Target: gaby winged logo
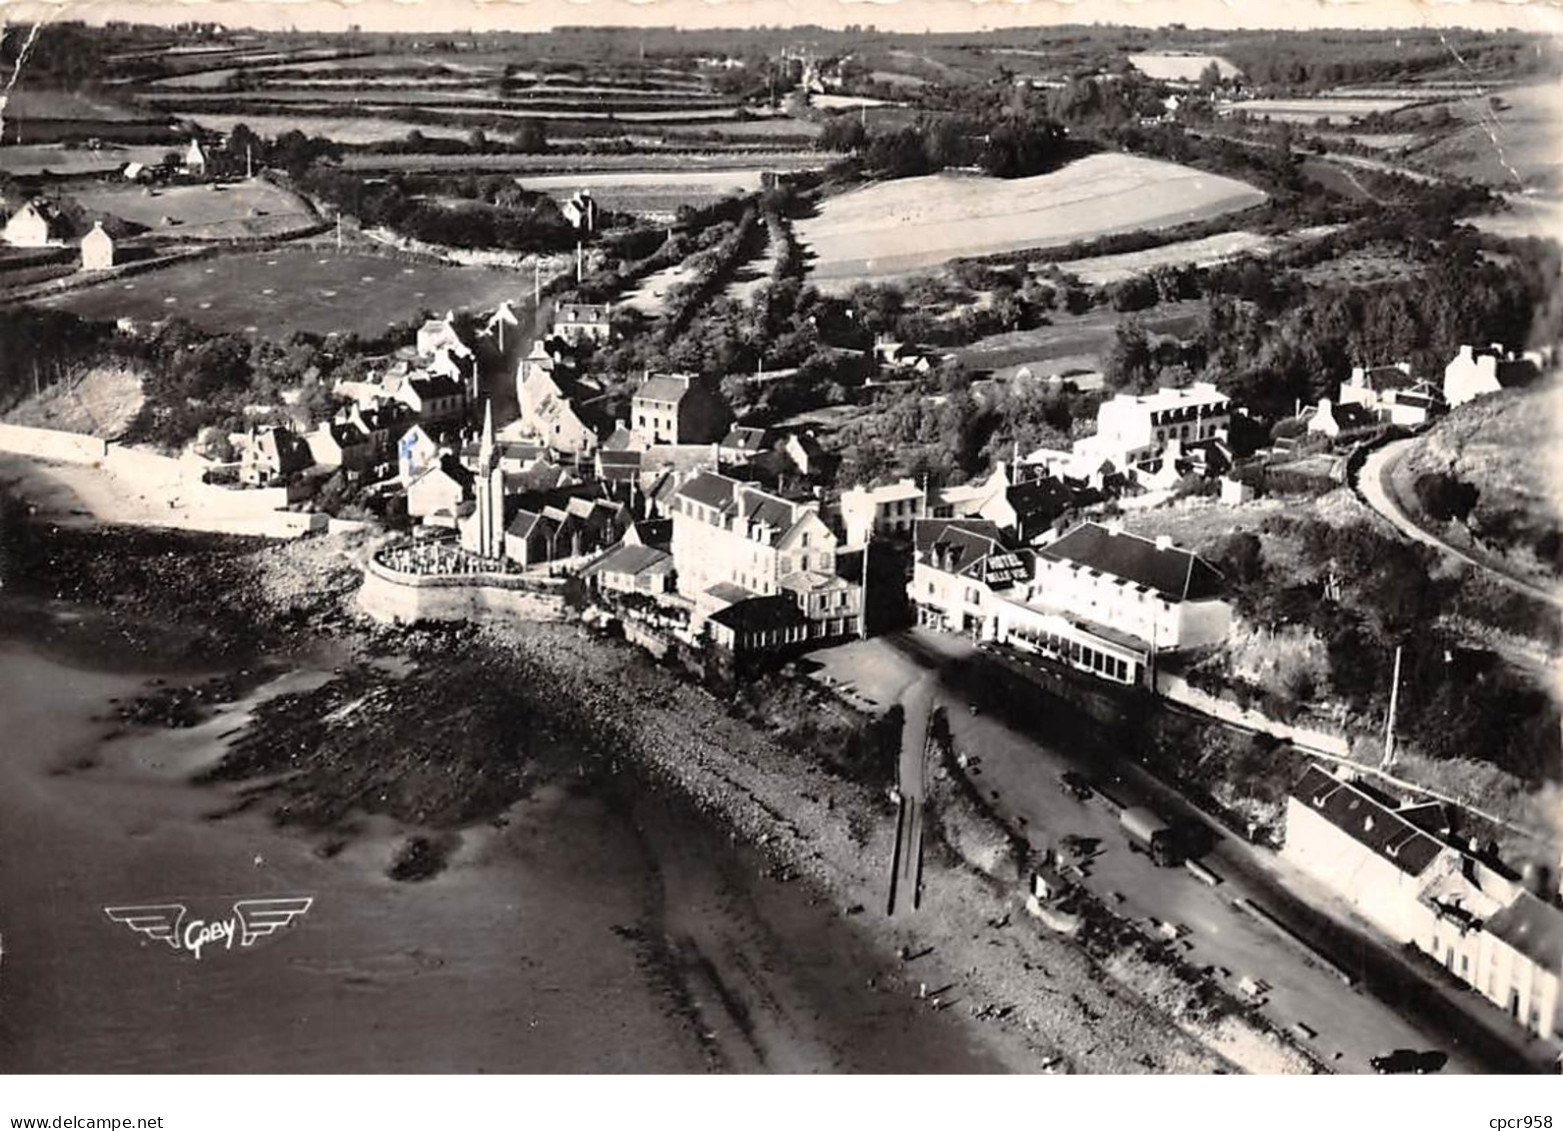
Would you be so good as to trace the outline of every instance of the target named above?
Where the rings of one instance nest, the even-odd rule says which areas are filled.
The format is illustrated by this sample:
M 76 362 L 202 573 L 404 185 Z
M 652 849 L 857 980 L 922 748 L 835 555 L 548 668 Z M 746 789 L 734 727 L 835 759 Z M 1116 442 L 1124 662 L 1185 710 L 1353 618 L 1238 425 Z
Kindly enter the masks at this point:
M 123 924 L 155 941 L 166 942 L 174 951 L 187 951 L 199 960 L 205 947 L 220 945 L 223 950 L 232 950 L 236 941 L 241 948 L 246 948 L 286 927 L 309 910 L 313 903 L 313 896 L 242 900 L 234 903 L 232 917 L 209 920 L 193 918 L 186 922 L 187 906 L 175 903 L 148 905 L 105 907 L 104 912 L 110 920 Z

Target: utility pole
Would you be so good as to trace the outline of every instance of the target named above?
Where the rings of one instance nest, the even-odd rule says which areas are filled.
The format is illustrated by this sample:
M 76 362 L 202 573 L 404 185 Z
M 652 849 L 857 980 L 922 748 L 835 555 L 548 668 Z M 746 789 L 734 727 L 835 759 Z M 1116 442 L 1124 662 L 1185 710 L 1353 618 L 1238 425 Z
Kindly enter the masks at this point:
M 246 145 L 246 179 L 253 179 L 252 146 Z
M 865 538 L 862 568 L 863 573 L 860 594 L 862 605 L 860 613 L 859 639 L 867 639 L 867 618 L 868 612 L 867 600 L 869 580 L 869 554 L 872 537 L 872 529 Z
M 540 264 L 540 260 L 534 257 L 534 308 L 540 307 L 541 295 Z
M 1390 698 L 1384 744 L 1384 752 L 1380 768 L 1387 771 L 1393 765 L 1394 755 L 1394 730 L 1398 699 L 1402 653 L 1402 646 L 1397 646 L 1394 663 Z

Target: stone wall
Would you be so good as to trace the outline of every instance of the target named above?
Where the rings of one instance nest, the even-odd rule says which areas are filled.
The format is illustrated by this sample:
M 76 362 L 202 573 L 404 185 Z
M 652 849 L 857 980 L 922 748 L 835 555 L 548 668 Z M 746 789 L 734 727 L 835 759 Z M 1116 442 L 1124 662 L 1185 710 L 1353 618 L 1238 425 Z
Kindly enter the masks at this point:
M 427 620 L 482 620 L 498 623 L 533 622 L 556 622 L 565 619 L 566 608 L 561 591 L 541 589 L 531 582 L 524 588 L 514 584 L 516 578 L 477 576 L 424 577 L 397 573 L 378 563 L 370 562 L 357 598 L 362 611 L 381 623 L 409 624 Z
M 1217 719 L 1251 730 L 1268 734 L 1302 748 L 1344 758 L 1349 754 L 1349 743 L 1345 737 L 1272 719 L 1262 713 L 1192 687 L 1182 677 L 1159 671 L 1156 682 L 1158 693 L 1170 700 Z

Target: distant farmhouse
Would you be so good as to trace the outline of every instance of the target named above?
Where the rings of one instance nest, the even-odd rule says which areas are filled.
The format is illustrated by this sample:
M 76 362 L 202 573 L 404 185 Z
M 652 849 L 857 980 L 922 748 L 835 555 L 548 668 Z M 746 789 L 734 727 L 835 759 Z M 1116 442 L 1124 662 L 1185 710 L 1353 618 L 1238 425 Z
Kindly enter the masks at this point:
M 114 266 L 116 248 L 115 241 L 102 227 L 101 221 L 95 221 L 92 229 L 81 240 L 82 266 L 83 271 L 93 271 L 106 270 Z
M 0 234 L 0 240 L 13 247 L 38 248 L 62 245 L 68 233 L 68 225 L 53 204 L 45 200 L 35 199 L 24 204 L 9 218 Z
M 1456 357 L 1446 365 L 1443 387 L 1443 396 L 1449 407 L 1454 408 L 1473 400 L 1509 388 L 1524 386 L 1534 381 L 1550 360 L 1545 354 L 1535 351 L 1519 354 L 1506 351 L 1496 344 L 1487 349 L 1477 349 L 1469 345 L 1462 345 Z

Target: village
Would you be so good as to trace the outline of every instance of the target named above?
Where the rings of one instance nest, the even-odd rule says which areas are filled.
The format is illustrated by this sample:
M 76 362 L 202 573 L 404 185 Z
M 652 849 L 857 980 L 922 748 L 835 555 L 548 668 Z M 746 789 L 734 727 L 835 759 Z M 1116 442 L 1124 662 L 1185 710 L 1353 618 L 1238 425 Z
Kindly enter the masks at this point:
M 3 362 L 0 503 L 39 530 L 116 525 L 274 539 L 353 565 L 351 608 L 378 650 L 579 641 L 575 665 L 623 665 L 635 695 L 670 711 L 688 692 L 873 798 L 873 815 L 821 798 L 817 780 L 735 787 L 719 808 L 852 838 L 872 879 L 834 902 L 915 933 L 953 881 L 924 879 L 926 856 L 984 884 L 1028 933 L 1075 948 L 1216 1056 L 1249 1071 L 1414 1073 L 1563 1071 L 1563 824 L 1557 816 L 1557 528 L 1532 482 L 1558 388 L 1552 244 L 1494 235 L 1467 213 L 1514 202 L 1458 179 L 1380 161 L 1318 97 L 1288 108 L 1289 81 L 1253 82 L 1216 56 L 1138 54 L 1065 77 L 1003 68 L 969 97 L 1001 116 L 868 120 L 910 94 L 849 52 L 781 47 L 767 63 L 701 55 L 687 100 L 750 81 L 737 122 L 783 130 L 792 113 L 832 162 L 773 148 L 744 155 L 743 188 L 679 203 L 637 200 L 593 145 L 417 135 L 348 149 L 296 130 L 267 140 L 234 119 L 157 132 L 165 157 L 4 179 L 0 313 L 17 332 Z M 1117 182 L 1135 182 L 1137 208 L 1163 191 L 1196 194 L 1143 221 L 1005 235 L 1010 218 L 1088 204 Z M 908 942 L 894 953 L 915 1009 L 947 1010 Z M 1361 138 L 1388 129 L 1368 95 L 1344 95 Z M 217 99 L 197 69 L 151 100 Z M 500 173 L 394 172 L 439 156 Z M 324 728 L 376 699 L 334 699 Z M 916 231 L 899 261 L 883 224 Z M 1016 1008 L 963 1002 L 982 1024 Z

